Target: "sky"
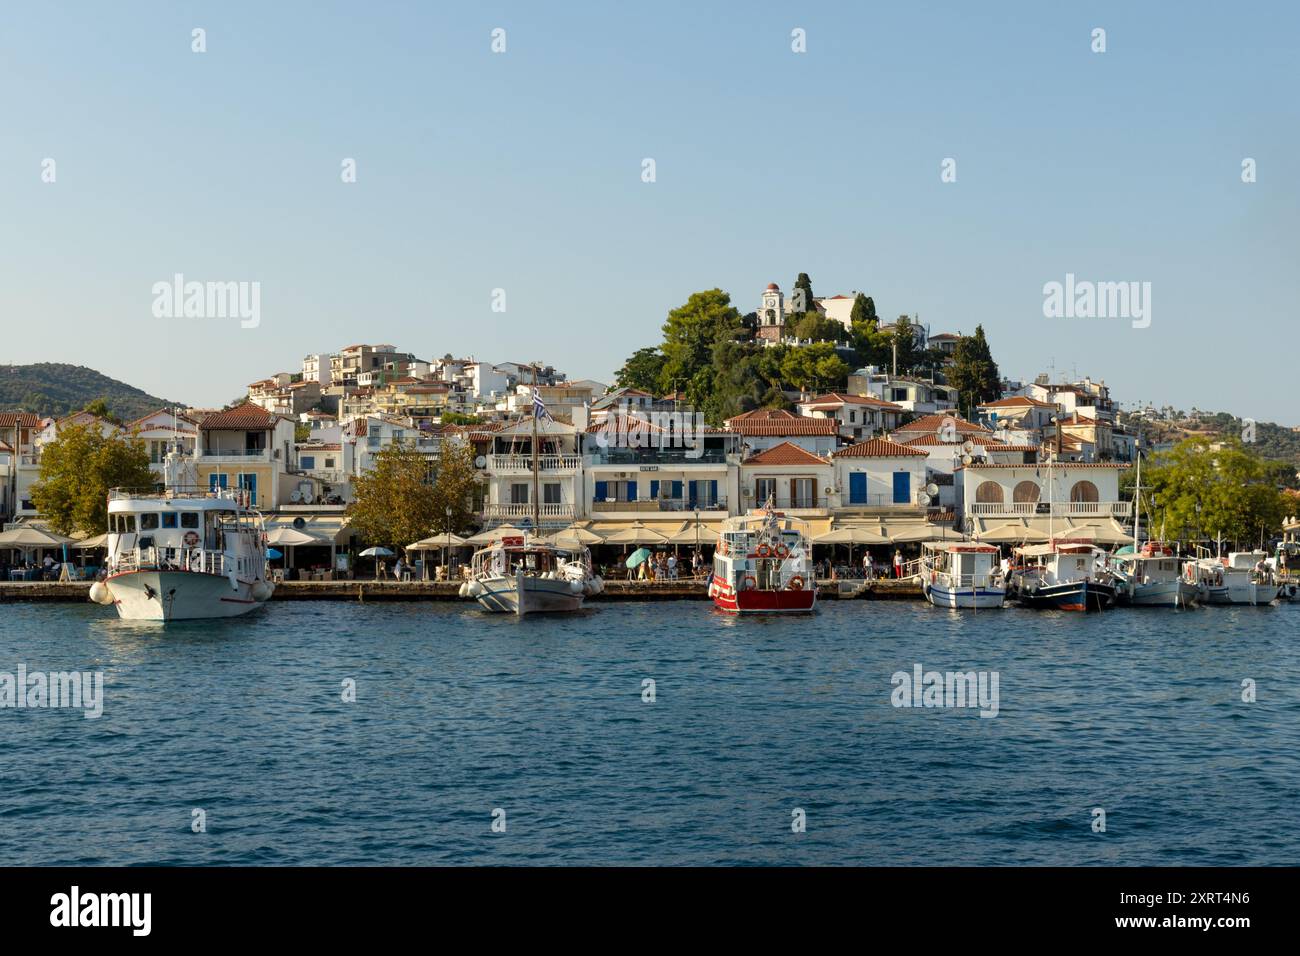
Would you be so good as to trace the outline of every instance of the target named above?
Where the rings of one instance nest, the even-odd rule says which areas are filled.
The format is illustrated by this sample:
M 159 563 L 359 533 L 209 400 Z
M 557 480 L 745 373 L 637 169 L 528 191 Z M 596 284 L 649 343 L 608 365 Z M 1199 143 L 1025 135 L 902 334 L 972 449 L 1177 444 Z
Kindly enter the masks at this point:
M 1117 401 L 1225 411 L 1266 421 L 1300 424 L 1294 393 L 1297 345 L 1300 5 L 1288 3 L 652 3 L 5 3 L 0 15 L 0 364 L 52 361 L 83 364 L 173 401 L 221 405 L 273 371 L 299 371 L 302 355 L 382 341 L 419 355 L 548 362 L 576 377 L 607 381 L 634 349 L 659 343 L 665 314 L 700 289 L 723 288 L 742 312 L 754 311 L 768 281 L 787 289 L 806 271 L 817 295 L 866 291 L 886 318 L 913 313 L 934 332 L 984 330 L 1004 376 L 1105 379 Z M 180 273 L 187 281 L 259 283 L 259 323 L 158 312 L 154 287 Z M 1149 319 L 1044 316 L 1044 284 L 1090 281 L 1151 283 Z M 203 29 L 207 52 L 192 51 L 194 29 Z M 1254 159 L 1255 182 L 1243 183 L 1243 160 Z M 505 30 L 505 52 L 492 52 L 495 29 Z M 355 160 L 356 182 L 342 181 L 346 159 Z

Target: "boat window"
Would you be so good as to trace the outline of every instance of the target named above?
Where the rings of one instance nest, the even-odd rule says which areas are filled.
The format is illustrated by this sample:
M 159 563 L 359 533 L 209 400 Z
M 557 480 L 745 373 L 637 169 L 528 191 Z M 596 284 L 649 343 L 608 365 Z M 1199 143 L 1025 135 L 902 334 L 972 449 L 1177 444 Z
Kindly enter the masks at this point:
M 136 518 L 134 514 L 123 514 L 118 516 L 121 523 L 122 533 L 135 533 L 136 529 Z
M 156 513 L 145 513 L 140 515 L 140 526 L 142 531 L 156 530 L 159 526 L 159 515 Z
M 180 527 L 190 529 L 197 529 L 200 525 L 199 516 L 199 512 L 185 512 L 180 515 Z
M 166 512 L 161 515 L 161 527 L 165 529 L 171 528 L 173 529 L 178 526 L 178 514 L 174 512 Z

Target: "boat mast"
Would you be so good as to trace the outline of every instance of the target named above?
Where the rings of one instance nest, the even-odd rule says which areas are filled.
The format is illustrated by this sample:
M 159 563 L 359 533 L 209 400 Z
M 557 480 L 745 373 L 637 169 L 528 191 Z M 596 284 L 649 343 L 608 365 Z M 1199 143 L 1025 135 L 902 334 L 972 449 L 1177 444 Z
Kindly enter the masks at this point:
M 1140 514 L 1141 500 L 1141 453 L 1140 448 L 1137 451 L 1137 474 L 1134 505 L 1134 519 L 1133 544 L 1135 552 L 1139 549 Z
M 532 364 L 532 396 L 533 402 L 531 456 L 532 488 L 532 511 L 533 533 L 537 535 L 540 531 L 539 478 L 539 464 L 538 443 L 539 439 L 538 420 L 537 364 Z

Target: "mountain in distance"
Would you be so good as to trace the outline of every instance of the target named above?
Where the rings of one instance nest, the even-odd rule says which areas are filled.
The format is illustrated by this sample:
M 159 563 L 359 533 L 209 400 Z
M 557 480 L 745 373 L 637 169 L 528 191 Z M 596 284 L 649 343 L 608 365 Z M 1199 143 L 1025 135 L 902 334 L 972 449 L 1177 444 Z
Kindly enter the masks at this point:
M 41 416 L 59 417 L 82 409 L 97 399 L 103 399 L 113 416 L 123 421 L 131 421 L 163 407 L 182 404 L 159 398 L 86 367 L 60 363 L 37 363 L 26 365 L 0 365 L 0 411 L 29 411 Z

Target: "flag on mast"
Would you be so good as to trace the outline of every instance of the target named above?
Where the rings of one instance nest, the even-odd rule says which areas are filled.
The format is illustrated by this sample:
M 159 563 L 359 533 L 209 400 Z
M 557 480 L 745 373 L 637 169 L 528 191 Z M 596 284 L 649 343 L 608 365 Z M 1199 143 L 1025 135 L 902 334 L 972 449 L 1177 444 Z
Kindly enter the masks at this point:
M 533 395 L 533 409 L 534 417 L 540 420 L 554 420 L 541 399 L 538 393 L 534 390 Z

